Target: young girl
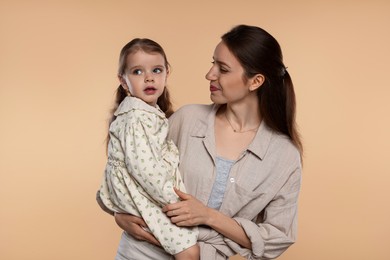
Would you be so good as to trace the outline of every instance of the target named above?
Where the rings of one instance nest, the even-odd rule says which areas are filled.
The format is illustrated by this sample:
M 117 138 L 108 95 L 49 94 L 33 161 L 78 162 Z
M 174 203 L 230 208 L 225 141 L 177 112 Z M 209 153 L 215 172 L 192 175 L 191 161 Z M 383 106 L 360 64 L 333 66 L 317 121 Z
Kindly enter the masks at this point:
M 143 218 L 147 225 L 150 232 L 155 236 L 166 252 L 174 255 L 176 259 L 199 259 L 199 249 L 196 243 L 198 232 L 196 228 L 182 228 L 172 224 L 170 220 L 162 211 L 163 206 L 180 200 L 173 188 L 185 191 L 178 169 L 179 158 L 177 148 L 171 140 L 167 140 L 168 126 L 168 121 L 166 117 L 172 114 L 172 110 L 166 83 L 169 72 L 169 65 L 164 51 L 159 44 L 149 39 L 142 39 L 136 38 L 124 46 L 120 54 L 118 76 L 120 83 L 117 93 L 117 107 L 110 124 L 108 147 L 108 160 L 103 181 L 100 190 L 100 198 L 106 207 L 117 213 L 129 213 Z M 117 259 L 121 259 L 132 256 L 121 256 L 117 255 Z

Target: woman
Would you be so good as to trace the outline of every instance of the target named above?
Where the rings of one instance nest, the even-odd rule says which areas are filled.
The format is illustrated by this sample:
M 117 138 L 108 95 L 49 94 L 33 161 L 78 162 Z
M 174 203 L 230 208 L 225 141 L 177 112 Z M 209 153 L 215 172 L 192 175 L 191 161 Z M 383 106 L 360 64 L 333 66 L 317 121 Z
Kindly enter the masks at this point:
M 239 254 L 249 259 L 272 259 L 284 252 L 296 240 L 297 220 L 297 204 L 301 178 L 301 162 L 302 146 L 295 126 L 295 96 L 292 81 L 283 63 L 281 50 L 279 44 L 269 33 L 258 27 L 243 25 L 239 25 L 224 35 L 214 51 L 212 67 L 205 77 L 210 83 L 212 105 L 190 105 L 182 107 L 170 117 L 170 137 L 178 147 L 180 154 L 180 169 L 188 194 L 176 191 L 182 201 L 165 206 L 163 210 L 176 226 L 199 226 L 198 242 L 201 249 L 201 259 L 226 259 L 230 256 Z M 151 234 L 144 231 L 145 224 L 139 217 L 123 214 L 116 214 L 115 220 L 124 231 L 116 259 L 138 259 L 132 255 L 137 253 L 145 259 L 171 259 L 159 246 L 151 247 L 150 243 L 158 245 L 157 241 Z

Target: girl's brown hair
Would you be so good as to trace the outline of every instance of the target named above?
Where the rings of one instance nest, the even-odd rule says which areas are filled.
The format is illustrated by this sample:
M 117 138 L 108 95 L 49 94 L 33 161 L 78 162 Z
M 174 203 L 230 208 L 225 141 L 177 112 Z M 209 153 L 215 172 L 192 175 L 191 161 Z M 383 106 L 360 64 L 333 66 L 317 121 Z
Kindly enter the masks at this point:
M 297 129 L 295 117 L 296 109 L 296 102 L 294 89 L 292 80 L 283 62 L 282 52 L 279 44 L 274 37 L 264 30 L 258 27 L 245 25 L 238 25 L 222 36 L 222 40 L 244 68 L 246 78 L 250 78 L 257 74 L 261 74 L 265 77 L 265 81 L 261 87 L 257 89 L 257 94 L 259 102 L 261 115 L 266 124 L 272 129 L 289 137 L 292 142 L 300 152 L 302 157 L 303 151 L 303 146 Z

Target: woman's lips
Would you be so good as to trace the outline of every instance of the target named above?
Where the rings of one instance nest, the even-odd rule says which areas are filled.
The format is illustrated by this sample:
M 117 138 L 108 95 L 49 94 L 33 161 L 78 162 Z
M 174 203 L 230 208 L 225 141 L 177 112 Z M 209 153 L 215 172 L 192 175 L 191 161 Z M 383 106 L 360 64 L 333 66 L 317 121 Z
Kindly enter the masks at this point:
M 212 85 L 210 85 L 210 91 L 213 92 L 214 92 L 219 90 L 220 89 Z

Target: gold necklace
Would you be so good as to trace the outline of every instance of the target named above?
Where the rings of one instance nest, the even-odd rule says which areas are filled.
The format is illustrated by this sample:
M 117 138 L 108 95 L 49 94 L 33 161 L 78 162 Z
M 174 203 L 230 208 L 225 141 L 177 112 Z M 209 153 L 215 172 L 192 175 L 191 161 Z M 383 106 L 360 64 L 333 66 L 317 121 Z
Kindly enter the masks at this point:
M 256 131 L 259 127 L 260 125 L 254 128 L 242 131 L 237 130 L 235 129 L 230 121 L 227 116 L 226 112 L 223 114 L 225 114 L 225 118 L 226 118 L 229 124 L 233 131 L 233 132 L 238 133 L 243 133 L 252 131 Z

